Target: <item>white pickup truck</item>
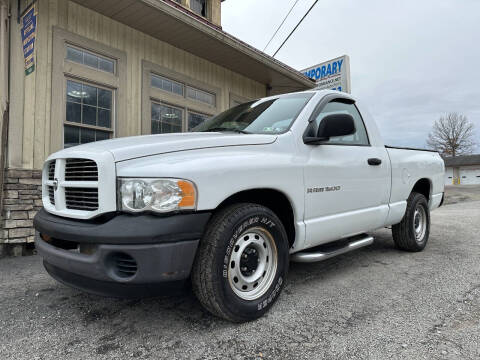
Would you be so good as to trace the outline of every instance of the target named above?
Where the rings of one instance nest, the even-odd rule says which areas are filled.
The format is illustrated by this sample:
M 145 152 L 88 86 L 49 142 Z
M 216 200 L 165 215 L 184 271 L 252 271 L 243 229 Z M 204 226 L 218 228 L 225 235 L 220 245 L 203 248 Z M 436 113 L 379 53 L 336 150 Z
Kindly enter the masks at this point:
M 285 284 L 290 260 L 304 262 L 319 261 L 372 243 L 373 239 L 367 232 L 391 226 L 396 248 L 408 251 L 423 251 L 429 237 L 430 211 L 441 205 L 444 191 L 444 162 L 436 152 L 394 148 L 384 146 L 375 122 L 352 96 L 334 91 L 313 90 L 260 99 L 236 106 L 199 125 L 193 132 L 121 138 L 82 145 L 57 152 L 47 159 L 43 171 L 43 210 L 35 216 L 36 244 L 47 271 L 60 282 L 94 293 L 115 296 L 143 296 L 161 293 L 179 283 L 191 280 L 194 292 L 203 306 L 215 315 L 237 322 L 258 318 L 272 306 Z

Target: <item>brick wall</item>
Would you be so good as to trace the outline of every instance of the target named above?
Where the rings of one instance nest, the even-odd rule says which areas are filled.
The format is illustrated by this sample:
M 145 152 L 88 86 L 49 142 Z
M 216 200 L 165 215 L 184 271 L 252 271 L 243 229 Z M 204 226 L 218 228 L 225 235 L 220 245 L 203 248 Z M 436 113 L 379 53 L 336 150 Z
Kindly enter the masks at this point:
M 18 255 L 25 253 L 25 249 L 34 242 L 34 237 L 33 218 L 37 212 L 42 207 L 41 192 L 41 171 L 35 170 L 8 169 L 5 174 L 4 195 L 4 200 L 2 219 L 2 232 L 0 240 L 0 254 L 9 254 Z

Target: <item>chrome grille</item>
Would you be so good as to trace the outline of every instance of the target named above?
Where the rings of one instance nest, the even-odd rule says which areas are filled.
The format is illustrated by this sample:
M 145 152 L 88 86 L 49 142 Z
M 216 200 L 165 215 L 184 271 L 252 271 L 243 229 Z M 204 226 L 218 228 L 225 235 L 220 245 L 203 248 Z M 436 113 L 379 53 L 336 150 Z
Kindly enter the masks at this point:
M 76 159 L 72 158 L 66 160 L 65 169 L 65 181 L 98 181 L 98 170 L 96 162 L 92 160 L 86 159 Z
M 54 192 L 54 187 L 52 186 L 48 186 L 48 191 L 50 203 L 53 205 L 55 205 Z
M 49 164 L 48 169 L 48 179 L 50 180 L 54 180 L 55 174 L 55 166 L 56 162 L 55 161 L 51 161 Z
M 66 209 L 76 210 L 93 211 L 98 209 L 98 188 L 85 188 L 69 187 L 65 187 Z

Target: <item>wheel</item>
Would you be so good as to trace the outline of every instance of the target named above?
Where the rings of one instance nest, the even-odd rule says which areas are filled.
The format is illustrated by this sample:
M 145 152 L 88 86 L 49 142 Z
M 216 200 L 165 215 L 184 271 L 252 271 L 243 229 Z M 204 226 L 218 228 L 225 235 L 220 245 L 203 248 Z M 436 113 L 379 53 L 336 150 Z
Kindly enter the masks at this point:
M 278 297 L 284 285 L 288 271 L 289 261 L 289 247 L 287 235 L 283 225 L 277 216 L 269 209 L 261 205 L 246 203 L 242 203 L 229 206 L 214 214 L 200 243 L 192 273 L 192 286 L 195 294 L 203 306 L 213 314 L 233 322 L 240 322 L 252 320 L 260 317 L 269 310 Z
M 430 214 L 427 200 L 423 194 L 412 192 L 407 201 L 407 206 L 405 214 L 401 222 L 392 226 L 392 234 L 396 247 L 402 250 L 414 252 L 422 251 L 425 247 L 429 238 L 430 224 Z

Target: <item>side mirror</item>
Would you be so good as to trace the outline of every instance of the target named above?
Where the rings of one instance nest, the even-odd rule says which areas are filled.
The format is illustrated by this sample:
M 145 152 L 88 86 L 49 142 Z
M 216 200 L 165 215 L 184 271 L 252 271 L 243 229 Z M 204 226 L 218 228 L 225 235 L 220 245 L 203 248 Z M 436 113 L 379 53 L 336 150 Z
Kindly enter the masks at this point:
M 354 121 L 352 116 L 348 114 L 333 114 L 327 116 L 323 118 L 318 127 L 317 133 L 315 137 L 308 136 L 304 137 L 304 144 L 320 144 L 321 142 L 328 141 L 332 137 L 345 136 L 354 134 L 356 130 L 355 127 Z

